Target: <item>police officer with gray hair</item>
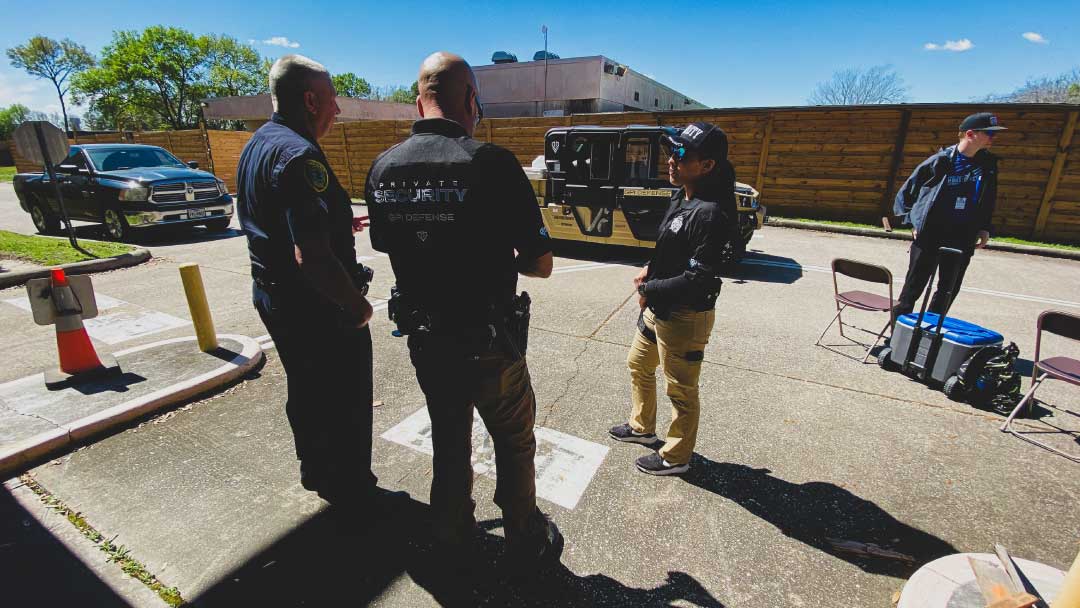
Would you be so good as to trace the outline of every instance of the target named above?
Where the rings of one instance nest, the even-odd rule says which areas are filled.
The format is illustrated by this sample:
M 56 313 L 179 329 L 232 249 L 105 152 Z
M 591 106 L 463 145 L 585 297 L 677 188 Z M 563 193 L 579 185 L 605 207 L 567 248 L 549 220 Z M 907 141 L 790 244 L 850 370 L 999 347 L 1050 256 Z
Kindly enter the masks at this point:
M 288 55 L 276 60 L 270 71 L 269 84 L 275 111 L 270 120 L 256 131 L 243 150 L 237 170 L 238 215 L 249 245 L 254 305 L 276 346 L 289 384 L 286 411 L 293 433 L 303 488 L 316 492 L 331 504 L 370 511 L 386 493 L 378 489 L 371 469 L 372 431 L 372 343 L 367 325 L 373 310 L 365 297 L 372 272 L 356 262 L 351 200 L 331 169 L 317 141 L 328 133 L 339 110 L 330 75 L 322 65 L 301 55 Z

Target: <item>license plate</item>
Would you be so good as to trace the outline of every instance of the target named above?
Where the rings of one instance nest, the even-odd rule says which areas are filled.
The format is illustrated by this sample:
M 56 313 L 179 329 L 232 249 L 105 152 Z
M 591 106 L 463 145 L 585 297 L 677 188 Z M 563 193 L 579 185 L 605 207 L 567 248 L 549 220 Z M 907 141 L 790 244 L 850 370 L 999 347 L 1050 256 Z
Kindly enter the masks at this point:
M 211 212 L 204 210 L 189 210 L 188 215 L 189 219 L 194 219 L 203 218 L 209 216 Z

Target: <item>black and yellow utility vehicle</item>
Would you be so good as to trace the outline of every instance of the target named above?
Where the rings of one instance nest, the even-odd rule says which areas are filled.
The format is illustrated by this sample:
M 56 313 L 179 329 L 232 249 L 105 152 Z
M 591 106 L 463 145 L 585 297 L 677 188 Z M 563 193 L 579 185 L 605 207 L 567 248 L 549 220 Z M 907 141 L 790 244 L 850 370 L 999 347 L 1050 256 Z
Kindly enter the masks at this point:
M 525 169 L 534 187 L 546 227 L 553 239 L 647 248 L 654 248 L 660 223 L 676 189 L 668 180 L 665 126 L 633 126 L 623 127 L 580 126 L 553 128 L 546 133 L 542 168 L 538 162 Z M 741 258 L 755 230 L 763 225 L 766 209 L 759 201 L 759 193 L 748 185 L 736 182 L 735 188 L 739 224 L 734 248 L 737 258 Z

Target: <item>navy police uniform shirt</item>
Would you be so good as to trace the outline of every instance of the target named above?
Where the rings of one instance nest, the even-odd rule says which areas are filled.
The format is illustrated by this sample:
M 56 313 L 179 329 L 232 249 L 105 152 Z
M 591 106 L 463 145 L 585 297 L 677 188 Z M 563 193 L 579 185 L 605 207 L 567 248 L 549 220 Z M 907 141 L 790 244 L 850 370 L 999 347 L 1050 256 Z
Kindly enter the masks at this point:
M 389 255 L 399 290 L 422 305 L 429 313 L 446 315 L 466 324 L 483 316 L 491 305 L 506 306 L 516 293 L 515 250 L 526 260 L 534 260 L 551 251 L 550 239 L 544 227 L 534 190 L 515 156 L 503 148 L 470 138 L 459 124 L 441 117 L 416 121 L 410 138 L 379 155 L 367 175 L 365 194 L 370 216 L 370 235 L 373 248 Z
M 300 290 L 330 305 L 304 278 L 295 259 L 294 245 L 307 239 L 327 238 L 333 253 L 347 271 L 352 272 L 357 264 L 352 224 L 352 210 L 348 194 L 338 181 L 317 142 L 303 133 L 303 129 L 292 126 L 277 113 L 254 133 L 241 154 L 237 171 L 238 213 L 242 228 L 248 240 L 253 277 L 263 282 L 283 285 L 290 291 Z

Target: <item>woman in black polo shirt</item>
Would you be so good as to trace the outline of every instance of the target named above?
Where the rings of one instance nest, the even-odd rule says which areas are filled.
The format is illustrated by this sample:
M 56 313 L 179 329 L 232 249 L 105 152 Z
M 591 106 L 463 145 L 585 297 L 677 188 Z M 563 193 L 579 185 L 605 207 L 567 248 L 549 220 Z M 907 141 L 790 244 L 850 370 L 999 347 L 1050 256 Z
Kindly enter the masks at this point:
M 652 260 L 634 280 L 642 313 L 627 362 L 631 373 L 633 410 L 629 422 L 614 427 L 608 431 L 614 440 L 646 444 L 656 443 L 656 367 L 662 366 L 674 414 L 662 449 L 636 460 L 638 470 L 652 475 L 674 475 L 686 472 L 695 446 L 700 413 L 699 378 L 705 347 L 714 324 L 716 299 L 721 288 L 720 267 L 733 258 L 732 236 L 736 219 L 733 167 L 727 159 L 727 134 L 713 125 L 699 121 L 680 131 L 671 130 L 667 138 L 672 150 L 668 162 L 670 183 L 679 187 L 661 224 Z

